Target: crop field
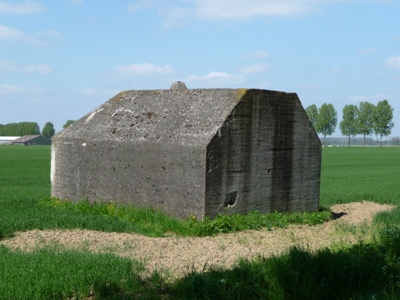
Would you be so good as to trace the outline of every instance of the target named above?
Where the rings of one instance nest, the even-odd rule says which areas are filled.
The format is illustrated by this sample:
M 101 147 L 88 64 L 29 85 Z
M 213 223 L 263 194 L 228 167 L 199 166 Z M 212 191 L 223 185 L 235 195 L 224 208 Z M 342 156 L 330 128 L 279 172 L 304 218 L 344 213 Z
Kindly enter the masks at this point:
M 323 249 L 314 253 L 295 248 L 280 256 L 239 261 L 234 268 L 210 268 L 204 272 L 190 271 L 182 278 L 174 280 L 168 277 L 168 272 L 148 272 L 143 261 L 124 258 L 111 254 L 98 254 L 87 251 L 67 250 L 53 245 L 27 252 L 14 250 L 0 244 L 0 299 L 104 299 L 400 299 L 400 216 L 399 207 L 391 211 L 378 214 L 373 222 L 379 230 L 374 242 L 346 246 L 336 249 Z M 0 146 L 0 241 L 13 237 L 15 232 L 36 229 L 70 229 L 79 228 L 110 232 L 135 232 L 149 236 L 162 237 L 165 232 L 173 232 L 181 236 L 203 236 L 248 229 L 272 228 L 294 224 L 304 224 L 313 225 L 328 221 L 329 207 L 334 204 L 356 202 L 366 200 L 398 206 L 400 202 L 400 148 L 324 148 L 322 159 L 321 194 L 321 213 L 283 215 L 276 213 L 268 215 L 253 214 L 247 218 L 236 216 L 203 221 L 193 220 L 177 220 L 156 211 L 119 207 L 112 204 L 92 205 L 84 201 L 74 204 L 50 198 L 50 146 L 23 147 L 19 146 Z
M 324 148 L 322 158 L 321 193 L 321 205 L 328 205 L 366 200 L 371 200 L 380 203 L 388 203 L 397 205 L 400 200 L 400 190 L 399 186 L 400 174 L 400 148 L 349 148 Z

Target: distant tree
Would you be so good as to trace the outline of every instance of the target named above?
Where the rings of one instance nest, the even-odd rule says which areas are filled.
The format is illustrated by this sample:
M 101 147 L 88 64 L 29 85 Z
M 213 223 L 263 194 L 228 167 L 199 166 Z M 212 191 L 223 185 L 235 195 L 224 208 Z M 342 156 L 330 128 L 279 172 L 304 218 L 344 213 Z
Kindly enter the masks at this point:
M 55 133 L 54 125 L 50 122 L 47 122 L 43 128 L 42 133 L 42 135 L 49 138 L 53 136 Z
M 314 104 L 309 106 L 305 109 L 309 119 L 314 128 L 316 127 L 316 125 L 318 118 L 318 114 L 319 114 L 317 106 Z
M 358 109 L 356 105 L 346 105 L 343 109 L 343 118 L 339 126 L 341 131 L 344 136 L 348 136 L 348 147 L 350 147 L 350 138 L 358 133 L 357 129 L 358 121 Z
M 364 139 L 364 148 L 366 145 L 366 136 L 370 136 L 373 132 L 374 112 L 375 106 L 372 104 L 368 102 L 361 102 L 358 109 L 359 112 L 358 117 L 357 133 L 363 135 Z
M 399 146 L 400 144 L 400 137 L 396 136 L 397 137 L 393 137 L 391 140 L 391 145 L 394 146 Z
M 75 122 L 74 120 L 68 120 L 63 126 L 64 130 L 66 128 Z
M 337 113 L 333 105 L 324 103 L 319 110 L 318 119 L 316 124 L 316 128 L 315 128 L 317 132 L 322 134 L 324 138 L 324 145 L 326 145 L 326 136 L 328 136 L 332 135 L 336 128 L 337 124 Z
M 373 123 L 373 129 L 376 135 L 380 136 L 380 145 L 382 148 L 382 137 L 390 135 L 391 131 L 391 130 L 394 126 L 394 124 L 392 120 L 393 118 L 393 109 L 390 105 L 387 100 L 383 100 L 379 102 L 378 103 L 374 110 L 373 117 L 374 122 Z
M 40 134 L 40 129 L 39 125 L 35 122 L 21 122 L 19 123 L 13 123 L 5 124 L 0 126 L 0 135 L 5 136 L 18 136 L 31 135 L 35 135 Z
M 39 135 L 40 133 L 40 129 L 39 125 L 35 122 L 22 122 L 24 129 L 24 133 L 20 135 Z

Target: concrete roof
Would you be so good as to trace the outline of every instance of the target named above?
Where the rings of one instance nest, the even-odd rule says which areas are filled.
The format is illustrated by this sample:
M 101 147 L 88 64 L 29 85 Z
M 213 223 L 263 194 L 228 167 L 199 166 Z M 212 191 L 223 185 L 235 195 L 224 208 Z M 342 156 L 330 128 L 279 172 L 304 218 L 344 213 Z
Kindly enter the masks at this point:
M 138 142 L 145 141 L 177 143 L 203 144 L 209 142 L 235 107 L 238 102 L 248 90 L 242 89 L 170 89 L 168 90 L 134 90 L 122 92 L 117 95 L 53 137 L 53 142 L 59 138 L 74 139 L 125 141 L 125 140 Z

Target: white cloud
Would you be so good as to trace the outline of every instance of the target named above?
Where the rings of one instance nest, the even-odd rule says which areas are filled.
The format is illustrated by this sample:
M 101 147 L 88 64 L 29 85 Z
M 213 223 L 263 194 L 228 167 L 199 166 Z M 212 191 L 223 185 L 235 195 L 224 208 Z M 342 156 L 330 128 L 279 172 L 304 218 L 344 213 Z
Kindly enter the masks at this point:
M 78 91 L 78 93 L 87 96 L 89 96 L 95 95 L 99 92 L 95 89 L 91 88 L 83 88 Z
M 2 84 L 4 85 L 0 85 L 0 94 L 4 94 L 8 95 L 15 94 L 34 94 L 42 93 L 45 91 L 44 88 L 40 87 L 30 87 L 14 85 Z
M 31 64 L 24 66 L 20 69 L 24 73 L 34 73 L 47 74 L 52 72 L 52 68 L 50 66 L 42 64 L 37 65 Z
M 114 70 L 114 74 L 118 76 L 134 76 L 153 75 L 162 76 L 174 74 L 175 72 L 172 66 L 171 65 L 157 66 L 153 64 L 147 63 L 142 63 L 144 64 L 121 65 L 117 65 Z
M 10 40 L 15 39 L 25 39 L 26 37 L 26 35 L 21 31 L 17 29 L 10 27 L 2 25 L 0 25 L 0 39 L 6 39 Z
M 395 34 L 396 35 L 393 35 L 389 38 L 393 41 L 397 41 L 396 42 L 400 40 L 400 36 Z
M 332 74 L 339 74 L 343 72 L 343 69 L 339 67 L 335 67 L 331 69 L 330 72 Z
M 201 76 L 193 75 L 188 76 L 187 79 L 189 81 L 200 81 L 214 79 L 230 79 L 236 76 L 225 72 L 220 72 L 214 71 L 212 72 L 211 72 L 206 75 Z
M 122 91 L 120 90 L 122 89 L 114 88 L 92 88 L 88 87 L 86 88 L 82 88 L 77 90 L 76 93 L 79 97 L 81 99 L 86 101 L 87 100 L 91 101 L 94 99 L 98 100 L 99 99 L 107 99 L 112 97 Z M 143 87 L 139 87 L 137 88 L 143 89 Z
M 266 51 L 261 50 L 261 51 L 252 52 L 244 55 L 243 54 L 242 59 L 250 59 L 248 60 L 255 59 L 260 59 L 267 58 L 271 55 Z
M 179 25 L 185 25 L 187 21 L 194 19 L 219 20 L 244 20 L 256 17 L 286 17 L 312 14 L 321 12 L 329 5 L 339 2 L 350 2 L 355 0 L 254 0 L 181 0 L 177 1 L 157 0 L 138 0 L 131 4 L 127 5 L 126 9 L 132 12 L 136 12 L 141 9 L 153 9 L 165 19 L 163 23 L 164 27 L 169 27 Z M 361 2 L 365 0 L 357 0 Z
M 201 18 L 212 19 L 247 19 L 260 16 L 264 17 L 269 16 L 285 16 L 302 15 L 318 11 L 320 1 L 312 0 L 305 0 L 301 1 L 295 0 L 249 0 L 245 1 L 241 0 L 191 0 L 195 5 L 196 14 Z
M 359 102 L 370 101 L 371 97 L 372 96 L 366 95 L 351 95 L 346 98 L 352 102 L 356 103 Z
M 0 13 L 21 14 L 29 14 L 38 12 L 42 11 L 44 8 L 43 4 L 33 2 L 28 0 L 25 1 L 16 3 L 9 3 L 4 1 L 0 1 Z
M 22 86 L 10 85 L 6 85 L 0 85 L 0 94 L 18 94 L 23 93 L 27 91 L 27 88 Z
M 183 19 L 191 15 L 191 13 L 192 13 L 190 9 L 179 7 L 174 7 L 167 10 L 161 12 L 167 19 L 179 20 L 177 19 Z
M 361 54 L 368 55 L 374 54 L 378 52 L 378 49 L 376 48 L 372 48 L 372 47 L 370 48 L 363 49 L 359 52 L 361 52 Z
M 129 5 L 128 6 L 127 4 L 126 9 L 132 12 L 136 12 L 142 8 L 142 5 L 138 4 L 131 4 Z
M 320 85 L 314 84 L 302 84 L 298 86 L 298 88 L 303 89 L 316 89 L 320 88 Z
M 50 66 L 42 64 L 34 65 L 36 64 L 20 65 L 18 64 L 13 62 L 5 61 L 0 61 L 0 71 L 18 73 L 34 73 L 47 74 L 52 72 L 52 68 Z
M 62 36 L 63 35 L 59 32 L 55 30 L 49 30 L 45 31 L 39 31 L 37 32 L 40 36 L 51 37 L 57 38 Z
M 261 81 L 257 83 L 254 86 L 254 88 L 267 89 L 269 89 L 273 87 L 275 85 L 272 82 L 268 81 Z
M 127 10 L 131 12 L 136 12 L 141 9 L 149 9 L 154 7 L 154 5 L 152 1 L 150 0 L 138 0 L 140 1 L 136 1 L 135 4 L 128 4 L 126 7 Z
M 188 76 L 185 80 L 187 82 L 197 83 L 198 85 L 202 85 L 203 87 L 212 86 L 217 86 L 221 87 L 225 86 L 229 86 L 231 87 L 243 82 L 244 77 L 241 75 L 232 74 L 224 72 L 213 71 L 205 75 L 200 76 L 196 75 L 192 75 Z
M 353 103 L 365 102 L 365 101 L 373 103 L 373 104 L 384 99 L 386 99 L 390 98 L 389 95 L 385 94 L 376 94 L 372 95 L 351 95 L 346 98 Z
M 148 77 L 166 77 L 174 75 L 176 72 L 171 65 L 157 66 L 153 64 L 147 63 L 142 64 L 122 65 L 117 65 L 112 71 L 106 72 L 101 75 L 104 79 L 119 80 L 124 80 L 129 79 L 133 77 L 141 77 L 145 76 Z
M 132 12 L 136 12 L 141 9 L 154 9 L 165 19 L 163 23 L 164 27 L 181 26 L 186 24 L 186 22 L 195 18 L 199 19 L 214 20 L 244 20 L 256 17 L 262 17 L 281 16 L 285 17 L 290 16 L 305 15 L 321 11 L 323 7 L 331 3 L 336 2 L 351 1 L 349 0 L 328 0 L 324 1 L 318 0 L 222 0 L 185 0 L 177 1 L 172 5 L 170 1 L 160 0 L 140 0 L 132 4 L 127 5 L 126 9 Z
M 83 3 L 83 0 L 67 0 L 67 2 L 74 5 L 78 5 Z
M 195 13 L 199 18 L 208 19 L 227 19 L 236 20 L 247 19 L 255 17 L 286 16 L 291 16 L 304 15 L 320 12 L 324 5 L 331 3 L 347 1 L 348 0 L 332 0 L 328 1 L 312 0 L 249 0 L 245 1 L 241 0 L 189 0 L 185 2 L 193 3 Z
M 47 74 L 52 72 L 52 68 L 50 66 L 43 64 L 36 64 L 38 65 L 32 64 L 24 65 L 20 65 L 16 63 L 8 61 L 0 61 L 0 72 L 24 73 L 32 73 Z
M 386 60 L 385 65 L 390 68 L 400 69 L 400 56 L 393 56 L 391 57 L 390 57 Z
M 266 64 L 265 63 L 261 63 L 259 64 L 255 64 L 239 68 L 239 72 L 242 74 L 248 75 L 262 73 L 269 71 L 270 67 Z
M 14 40 L 19 41 L 17 40 L 29 42 L 34 45 L 41 45 L 42 43 L 38 40 L 27 35 L 23 32 L 15 28 L 10 27 L 3 25 L 0 24 L 0 40 Z

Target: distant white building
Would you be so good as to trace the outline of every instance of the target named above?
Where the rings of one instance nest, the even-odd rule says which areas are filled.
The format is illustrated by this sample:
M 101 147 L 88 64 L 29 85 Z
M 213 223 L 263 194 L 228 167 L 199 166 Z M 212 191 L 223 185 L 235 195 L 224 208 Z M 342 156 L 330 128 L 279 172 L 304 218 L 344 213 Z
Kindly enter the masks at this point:
M 21 137 L 17 136 L 0 136 L 0 144 L 10 144 L 15 140 Z

